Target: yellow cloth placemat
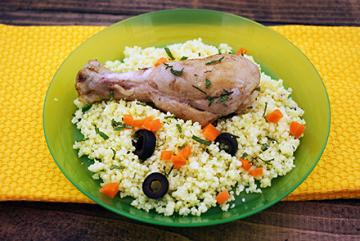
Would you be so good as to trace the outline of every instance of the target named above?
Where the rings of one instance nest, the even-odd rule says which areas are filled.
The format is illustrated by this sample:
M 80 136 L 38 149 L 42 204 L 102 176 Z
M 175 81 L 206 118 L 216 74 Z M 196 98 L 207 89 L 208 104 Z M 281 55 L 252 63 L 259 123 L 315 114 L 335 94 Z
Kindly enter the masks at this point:
M 37 200 L 75 202 L 90 202 L 90 200 L 76 190 L 62 174 L 53 161 L 49 153 L 43 136 L 42 125 L 42 105 L 46 90 L 54 73 L 67 55 L 88 37 L 102 29 L 103 27 L 70 26 L 62 27 L 19 27 L 0 25 L 0 200 Z M 289 200 L 327 199 L 334 198 L 360 198 L 360 37 L 360 28 L 350 27 L 281 26 L 272 28 L 285 36 L 303 51 L 310 59 L 322 76 L 330 96 L 332 119 L 332 127 L 328 145 L 319 163 L 313 172 L 301 186 L 288 197 Z

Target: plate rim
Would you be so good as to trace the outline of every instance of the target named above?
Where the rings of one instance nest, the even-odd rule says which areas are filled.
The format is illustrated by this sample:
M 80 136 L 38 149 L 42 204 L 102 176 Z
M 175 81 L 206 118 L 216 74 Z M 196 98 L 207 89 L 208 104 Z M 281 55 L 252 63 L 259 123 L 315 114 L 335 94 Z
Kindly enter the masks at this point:
M 47 89 L 43 103 L 42 112 L 42 122 L 43 132 L 47 146 L 53 160 L 66 178 L 79 191 L 95 203 L 110 211 L 128 218 L 134 220 L 144 223 L 152 224 L 161 226 L 176 227 L 194 227 L 211 226 L 226 223 L 245 218 L 260 212 L 272 206 L 280 201 L 291 193 L 303 183 L 313 170 L 318 163 L 327 145 L 329 138 L 331 126 L 331 106 L 329 96 L 323 80 L 321 76 L 311 61 L 302 51 L 283 35 L 272 29 L 259 23 L 245 17 L 230 13 L 221 11 L 205 9 L 177 8 L 173 9 L 169 9 L 149 12 L 147 13 L 141 14 L 124 19 L 110 25 L 90 36 L 73 49 L 70 53 L 62 62 L 54 74 Z M 161 13 L 171 13 L 182 12 L 182 11 L 186 12 L 190 11 L 197 12 L 206 12 L 217 15 L 226 15 L 234 18 L 238 18 L 262 28 L 265 28 L 284 39 L 309 62 L 312 68 L 320 80 L 326 96 L 326 104 L 328 115 L 328 121 L 326 133 L 326 137 L 323 143 L 320 151 L 316 159 L 307 171 L 294 186 L 284 193 L 273 200 L 273 201 L 266 204 L 255 210 L 252 210 L 246 213 L 232 216 L 230 217 L 204 222 L 183 223 L 173 222 L 165 222 L 152 219 L 144 219 L 135 215 L 117 209 L 108 205 L 104 202 L 100 200 L 78 186 L 64 170 L 55 157 L 47 136 L 46 125 L 46 104 L 48 100 L 49 91 L 54 83 L 54 80 L 65 63 L 78 49 L 84 43 L 110 29 L 115 27 L 120 24 L 133 20 L 135 18 L 154 15 Z

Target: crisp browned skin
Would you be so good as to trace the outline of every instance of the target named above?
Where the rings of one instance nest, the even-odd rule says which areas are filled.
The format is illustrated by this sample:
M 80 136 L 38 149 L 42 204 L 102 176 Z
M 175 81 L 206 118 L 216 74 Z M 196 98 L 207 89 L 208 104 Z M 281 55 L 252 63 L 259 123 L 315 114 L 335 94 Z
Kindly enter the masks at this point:
M 109 99 L 112 95 L 115 99 L 138 100 L 146 102 L 153 102 L 156 107 L 164 111 L 168 111 L 172 113 L 177 117 L 198 122 L 203 125 L 213 121 L 222 116 L 225 116 L 234 112 L 242 112 L 250 105 L 257 95 L 256 87 L 258 87 L 260 79 L 260 73 L 258 67 L 250 61 L 241 56 L 227 54 L 210 56 L 206 58 L 189 60 L 164 64 L 157 67 L 137 71 L 122 73 L 114 73 L 109 70 L 96 61 L 91 61 L 78 73 L 76 81 L 76 87 L 79 97 L 84 102 L 89 103 Z M 176 76 L 170 70 L 182 70 L 181 76 Z M 206 79 L 210 81 L 211 85 L 206 86 Z M 216 63 L 210 64 L 211 61 Z

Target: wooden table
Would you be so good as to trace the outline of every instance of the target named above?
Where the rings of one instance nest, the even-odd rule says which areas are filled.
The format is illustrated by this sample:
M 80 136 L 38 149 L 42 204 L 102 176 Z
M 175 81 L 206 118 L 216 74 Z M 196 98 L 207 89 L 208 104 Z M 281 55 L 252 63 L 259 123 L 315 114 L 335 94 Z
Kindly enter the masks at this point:
M 248 218 L 234 222 L 221 225 L 203 228 L 172 228 L 153 226 L 136 222 L 111 213 L 96 205 L 28 202 L 0 202 L 0 240 L 138 240 L 165 240 L 169 241 L 196 240 L 275 240 L 282 241 L 289 240 L 360 240 L 360 200 L 329 200 L 327 201 L 289 202 L 281 202 L 258 214 Z M 25 1 L 17 0 L 1 0 L 0 5 L 0 23 L 20 25 L 107 25 L 131 16 L 150 11 L 163 9 L 184 7 L 191 8 L 205 8 L 226 11 L 248 17 L 267 25 L 282 24 L 348 25 L 360 26 L 360 0 L 313 0 L 309 1 L 297 0 L 292 1 L 284 0 L 250 0 L 246 1 L 226 0 L 160 1 L 139 0 L 127 1 L 89 0 L 88 1 L 72 0 L 61 1 L 57 0 Z

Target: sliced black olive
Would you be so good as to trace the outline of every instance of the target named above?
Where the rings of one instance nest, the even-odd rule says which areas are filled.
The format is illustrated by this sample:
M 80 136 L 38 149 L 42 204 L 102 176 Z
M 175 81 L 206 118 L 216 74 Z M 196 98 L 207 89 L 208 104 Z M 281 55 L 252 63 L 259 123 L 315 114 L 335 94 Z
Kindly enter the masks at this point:
M 223 150 L 229 154 L 233 156 L 235 156 L 238 149 L 238 144 L 235 136 L 229 133 L 223 132 L 225 133 L 221 133 L 215 140 L 215 142 L 219 143 L 219 146 L 220 150 Z
M 154 153 L 156 142 L 156 138 L 153 132 L 147 130 L 141 129 L 137 131 L 136 130 L 134 137 L 135 138 L 132 142 L 135 148 L 134 154 L 138 156 L 138 157 L 141 161 L 145 161 L 148 158 Z
M 157 199 L 161 198 L 168 192 L 169 184 L 168 180 L 164 174 L 158 172 L 154 172 L 154 173 L 149 174 L 145 179 L 142 185 L 142 189 L 145 195 L 148 197 L 153 199 Z

